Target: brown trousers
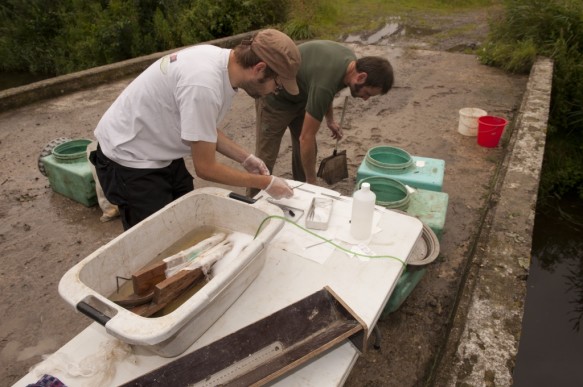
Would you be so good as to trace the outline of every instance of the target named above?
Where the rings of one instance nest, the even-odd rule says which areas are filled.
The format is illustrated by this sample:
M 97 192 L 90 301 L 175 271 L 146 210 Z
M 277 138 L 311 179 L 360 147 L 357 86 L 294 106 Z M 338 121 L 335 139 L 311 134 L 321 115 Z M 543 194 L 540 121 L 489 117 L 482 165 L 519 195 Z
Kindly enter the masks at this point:
M 304 107 L 296 107 L 290 106 L 290 109 L 276 109 L 264 102 L 266 101 L 262 98 L 256 100 L 256 144 L 255 155 L 264 161 L 270 172 L 272 174 L 279 153 L 282 139 L 287 128 L 289 128 L 292 142 L 292 171 L 293 179 L 299 181 L 304 181 L 306 180 L 301 158 L 300 145 L 299 139 L 303 124 L 305 113 Z M 247 194 L 252 197 L 256 195 L 259 190 L 253 189 L 248 189 Z

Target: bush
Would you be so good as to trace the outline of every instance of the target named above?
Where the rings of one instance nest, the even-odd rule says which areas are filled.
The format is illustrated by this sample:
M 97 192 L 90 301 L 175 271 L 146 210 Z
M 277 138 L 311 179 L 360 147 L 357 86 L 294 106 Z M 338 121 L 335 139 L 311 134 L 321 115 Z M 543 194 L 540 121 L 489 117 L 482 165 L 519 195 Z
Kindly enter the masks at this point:
M 505 16 L 492 24 L 491 33 L 487 43 L 479 53 L 480 60 L 484 63 L 500 67 L 511 72 L 525 73 L 529 71 L 537 56 L 545 56 L 554 59 L 553 81 L 546 154 L 541 183 L 541 197 L 551 194 L 563 195 L 574 190 L 583 198 L 583 102 L 583 3 L 579 0 L 506 0 Z
M 57 3 L 38 0 L 5 0 L 0 6 L 0 54 L 0 69 L 6 71 L 27 71 L 37 74 L 49 74 L 54 71 L 54 58 L 58 55 L 53 43 L 62 28 L 62 23 L 58 16 L 59 8 Z
M 515 43 L 487 43 L 485 47 L 479 53 L 481 61 L 484 64 L 501 68 L 507 71 L 515 73 L 528 73 L 535 61 L 537 56 L 537 48 L 533 41 L 529 39 L 524 41 L 520 41 Z
M 0 71 L 20 71 L 54 76 L 119 61 L 139 56 L 257 29 L 284 22 L 288 11 L 288 0 L 140 0 L 5 0 L 0 5 Z
M 287 1 L 277 1 L 259 0 L 251 1 L 229 0 L 198 0 L 185 10 L 179 22 L 179 29 L 181 33 L 181 44 L 186 45 L 194 43 L 237 34 L 260 28 L 264 26 L 278 23 L 286 19 Z

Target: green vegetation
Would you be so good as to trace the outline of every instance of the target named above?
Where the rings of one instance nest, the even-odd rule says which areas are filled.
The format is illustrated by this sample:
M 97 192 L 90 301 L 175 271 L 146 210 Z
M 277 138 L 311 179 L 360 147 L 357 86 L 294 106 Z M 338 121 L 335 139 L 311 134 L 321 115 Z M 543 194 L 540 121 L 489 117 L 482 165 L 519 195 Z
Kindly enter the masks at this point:
M 337 39 L 343 34 L 359 31 L 376 29 L 386 23 L 387 17 L 397 15 L 406 18 L 408 13 L 422 14 L 429 21 L 431 14 L 445 14 L 459 10 L 487 6 L 499 1 L 486 0 L 236 0 L 6 0 L 0 2 L 0 71 L 18 71 L 51 76 L 60 75 L 156 52 L 163 51 L 269 26 L 281 29 L 297 40 L 316 38 Z M 416 15 L 415 21 L 417 25 L 425 22 Z
M 52 76 L 59 75 L 152 53 L 171 49 L 213 39 L 236 34 L 283 22 L 287 16 L 289 0 L 252 0 L 74 0 L 4 0 L 0 5 L 0 71 L 20 71 Z
M 344 34 L 367 30 L 374 30 L 385 24 L 389 17 L 399 16 L 405 21 L 411 14 L 415 19 L 415 25 L 423 27 L 424 19 L 431 20 L 431 15 L 445 15 L 452 12 L 489 6 L 500 2 L 495 0 L 358 0 L 291 0 L 289 19 L 282 29 L 297 40 L 312 38 L 330 39 L 335 40 Z
M 538 55 L 553 58 L 554 64 L 553 85 L 547 142 L 541 186 L 540 196 L 544 198 L 550 194 L 560 196 L 574 192 L 583 199 L 583 3 L 579 0 L 505 0 L 505 16 L 492 24 L 489 40 L 479 55 L 483 63 L 500 67 L 508 71 L 527 74 Z

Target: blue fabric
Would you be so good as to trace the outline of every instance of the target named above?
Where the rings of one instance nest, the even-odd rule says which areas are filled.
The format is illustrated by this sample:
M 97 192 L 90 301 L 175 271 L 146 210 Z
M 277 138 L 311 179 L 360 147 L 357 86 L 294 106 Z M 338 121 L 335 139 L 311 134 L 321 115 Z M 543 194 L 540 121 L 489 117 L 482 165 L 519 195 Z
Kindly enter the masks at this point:
M 57 378 L 53 376 L 45 374 L 36 383 L 32 384 L 28 384 L 27 387 L 68 387 L 63 383 Z

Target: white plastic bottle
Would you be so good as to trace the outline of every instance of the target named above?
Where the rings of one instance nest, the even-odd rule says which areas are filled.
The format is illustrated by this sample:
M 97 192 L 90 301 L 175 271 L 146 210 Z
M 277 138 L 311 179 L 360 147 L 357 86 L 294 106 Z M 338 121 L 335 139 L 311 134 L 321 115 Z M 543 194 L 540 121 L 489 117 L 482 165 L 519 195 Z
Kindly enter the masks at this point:
M 351 219 L 351 234 L 355 239 L 362 240 L 369 238 L 372 231 L 372 226 L 376 197 L 375 193 L 370 190 L 370 184 L 365 182 L 366 183 L 362 183 L 361 188 L 353 194 L 353 199 Z

